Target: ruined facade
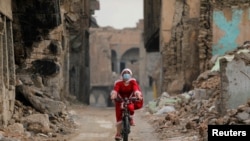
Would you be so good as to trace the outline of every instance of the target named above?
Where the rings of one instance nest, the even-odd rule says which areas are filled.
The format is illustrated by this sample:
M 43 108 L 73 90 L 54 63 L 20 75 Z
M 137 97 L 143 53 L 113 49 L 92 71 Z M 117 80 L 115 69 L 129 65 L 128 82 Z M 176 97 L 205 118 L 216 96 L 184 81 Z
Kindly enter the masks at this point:
M 64 38 L 68 40 L 69 53 L 69 57 L 68 68 L 69 69 L 68 76 L 69 93 L 75 96 L 84 103 L 89 104 L 90 75 L 89 60 L 89 34 L 88 30 L 90 26 L 91 22 L 91 15 L 95 9 L 91 9 L 91 3 L 96 1 L 87 0 L 83 0 L 75 1 L 65 0 L 63 5 L 65 12 L 64 14 L 65 18 L 64 25 L 67 33 L 64 35 L 68 36 Z M 92 8 L 99 8 L 93 6 Z
M 22 1 L 14 0 L 2 0 L 0 3 L 0 49 L 1 57 L 0 61 L 1 93 L 0 106 L 2 110 L 0 110 L 0 126 L 6 126 L 13 113 L 15 100 L 25 100 L 21 94 L 22 90 L 17 92 L 17 86 L 19 91 L 21 86 L 30 87 L 29 89 L 36 94 L 47 95 L 51 102 L 56 101 L 63 101 L 72 96 L 76 97 L 80 101 L 87 104 L 89 103 L 89 88 L 90 84 L 89 75 L 89 58 L 88 54 L 89 50 L 88 37 L 89 35 L 88 30 L 93 22 L 92 14 L 99 8 L 98 1 L 94 0 L 78 0 L 74 1 L 68 0 L 26 0 Z
M 22 81 L 24 84 L 29 79 L 38 82 L 33 84 L 39 89 L 46 92 L 50 93 L 57 99 L 61 99 L 61 94 L 63 85 L 65 80 L 59 81 L 62 77 L 65 70 L 61 68 L 63 68 L 65 64 L 64 63 L 65 50 L 61 45 L 62 41 L 63 29 L 62 25 L 60 9 L 60 5 L 59 1 L 23 1 L 21 2 L 13 0 L 12 2 L 13 18 L 13 34 L 15 50 L 15 59 L 16 67 L 17 79 Z
M 220 55 L 235 48 L 247 40 L 248 35 L 247 30 L 249 27 L 249 4 L 249 0 L 243 0 L 239 1 L 233 0 L 226 1 L 216 0 L 189 0 L 185 1 L 175 0 L 170 0 L 166 1 L 162 0 L 152 1 L 148 0 L 144 0 L 144 23 L 145 21 L 144 32 L 145 46 L 148 52 L 152 52 L 157 51 L 161 53 L 160 65 L 161 73 L 153 79 L 159 84 L 157 86 L 160 93 L 166 91 L 172 94 L 176 94 L 188 91 L 192 88 L 192 81 L 195 80 L 200 73 L 205 71 L 211 69 L 209 62 L 213 55 Z
M 121 71 L 125 68 L 130 68 L 133 72 L 133 77 L 140 83 L 142 87 L 147 85 L 148 79 L 144 77 L 146 72 L 145 65 L 145 49 L 143 45 L 142 32 L 143 34 L 143 20 L 140 20 L 135 28 L 126 28 L 119 30 L 115 29 L 111 27 L 93 28 L 90 29 L 90 67 L 91 75 L 90 73 L 91 81 L 91 93 L 97 103 L 98 103 L 100 97 L 104 96 L 104 99 L 108 101 L 110 99 L 109 95 L 116 79 L 118 79 Z
M 11 0 L 4 0 L 0 1 L 0 110 L 0 125 L 6 126 L 8 122 L 9 118 L 10 119 L 14 109 L 15 99 L 15 86 L 16 82 L 15 78 L 16 76 L 15 71 L 14 50 L 13 39 L 12 22 L 13 18 L 12 15 L 11 4 Z

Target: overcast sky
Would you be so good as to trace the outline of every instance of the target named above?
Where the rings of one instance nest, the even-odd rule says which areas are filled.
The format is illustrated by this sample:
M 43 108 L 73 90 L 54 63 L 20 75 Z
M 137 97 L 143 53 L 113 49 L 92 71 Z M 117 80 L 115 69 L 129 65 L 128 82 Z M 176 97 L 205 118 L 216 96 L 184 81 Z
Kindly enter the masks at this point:
M 96 10 L 94 16 L 96 18 L 97 22 L 100 27 L 109 26 L 111 26 L 117 29 L 121 29 L 127 27 L 135 27 L 137 22 L 140 20 L 138 19 L 143 19 L 143 0 L 99 0 L 100 6 L 100 10 Z

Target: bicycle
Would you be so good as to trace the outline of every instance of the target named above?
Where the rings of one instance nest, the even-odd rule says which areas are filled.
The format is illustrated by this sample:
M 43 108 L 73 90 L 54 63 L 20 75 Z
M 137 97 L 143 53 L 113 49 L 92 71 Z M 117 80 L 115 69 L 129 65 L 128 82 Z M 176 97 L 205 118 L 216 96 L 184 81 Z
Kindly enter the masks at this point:
M 131 102 L 139 100 L 137 97 L 133 97 L 129 98 L 126 97 L 125 99 L 120 98 L 116 98 L 116 101 L 122 102 L 122 126 L 121 133 L 123 140 L 124 141 L 128 141 L 128 137 L 130 133 L 130 119 L 131 121 L 130 114 L 128 108 L 128 104 L 132 103 Z M 119 141 L 117 138 L 116 141 Z

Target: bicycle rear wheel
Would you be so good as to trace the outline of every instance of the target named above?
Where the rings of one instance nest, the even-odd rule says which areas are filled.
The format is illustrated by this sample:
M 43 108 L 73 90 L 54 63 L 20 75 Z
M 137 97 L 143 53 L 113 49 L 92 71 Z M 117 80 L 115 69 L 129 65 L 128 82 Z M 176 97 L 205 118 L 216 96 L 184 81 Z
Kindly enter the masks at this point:
M 129 117 L 127 116 L 125 116 L 123 120 L 123 127 L 122 131 L 123 141 L 128 141 L 128 136 L 130 132 L 130 130 Z

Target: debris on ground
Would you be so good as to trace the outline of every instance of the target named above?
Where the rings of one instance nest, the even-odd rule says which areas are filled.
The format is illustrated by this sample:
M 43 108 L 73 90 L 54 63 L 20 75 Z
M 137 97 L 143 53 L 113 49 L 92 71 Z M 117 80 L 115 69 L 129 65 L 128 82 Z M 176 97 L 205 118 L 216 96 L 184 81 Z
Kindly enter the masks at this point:
M 219 69 L 218 60 L 222 58 L 227 58 L 227 61 L 231 61 L 233 58 L 238 59 L 243 59 L 248 65 L 250 61 L 250 45 L 242 45 L 232 52 L 228 52 L 225 56 L 219 57 L 217 56 L 214 60 L 212 69 L 202 73 L 193 83 L 193 90 L 186 92 L 182 94 L 170 96 L 167 92 L 162 93 L 160 97 L 151 102 L 146 106 L 145 111 L 150 114 L 144 115 L 149 118 L 149 122 L 155 127 L 155 131 L 159 133 L 159 138 L 163 140 L 168 138 L 168 141 L 176 141 L 180 140 L 185 141 L 207 141 L 207 133 L 208 125 L 219 125 L 250 124 L 250 100 L 245 104 L 243 104 L 234 109 L 228 109 L 226 114 L 222 115 L 218 112 L 217 107 L 221 93 L 221 81 Z

